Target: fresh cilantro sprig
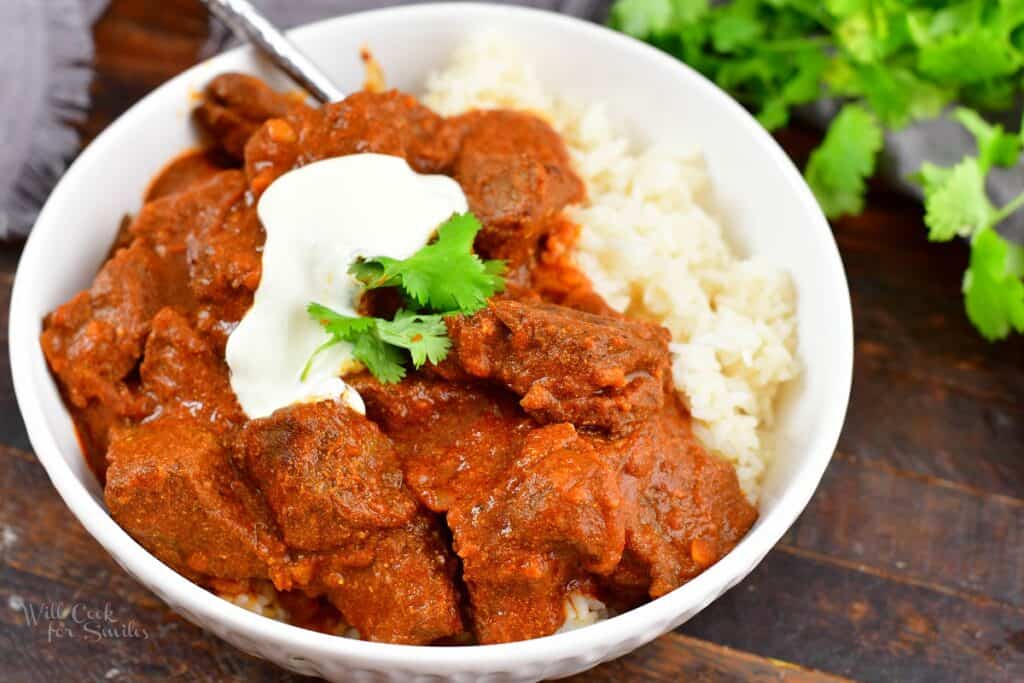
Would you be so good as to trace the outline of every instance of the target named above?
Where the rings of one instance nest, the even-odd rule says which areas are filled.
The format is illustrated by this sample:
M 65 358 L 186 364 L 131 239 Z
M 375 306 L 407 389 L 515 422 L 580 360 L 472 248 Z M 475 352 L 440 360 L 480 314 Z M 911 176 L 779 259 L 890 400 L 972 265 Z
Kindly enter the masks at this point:
M 381 287 L 399 287 L 415 306 L 436 311 L 453 311 L 470 314 L 486 306 L 487 299 L 504 288 L 504 281 L 501 275 L 505 267 L 504 261 L 483 261 L 471 251 L 474 238 L 481 228 L 479 220 L 469 212 L 453 216 L 439 228 L 436 241 L 424 247 L 407 259 L 400 260 L 384 257 L 357 260 L 348 270 L 369 289 Z
M 454 215 L 439 227 L 437 239 L 403 261 L 382 257 L 355 261 L 348 270 L 367 288 L 399 287 L 406 296 L 410 307 L 398 311 L 392 319 L 343 315 L 314 301 L 306 307 L 310 317 L 321 324 L 329 336 L 313 353 L 303 369 L 302 380 L 306 378 L 314 360 L 324 350 L 343 342 L 351 343 L 353 357 L 359 361 L 382 383 L 397 383 L 405 377 L 407 359 L 418 369 L 427 362 L 438 363 L 446 357 L 451 344 L 444 320 L 446 316 L 471 314 L 484 307 L 488 298 L 504 289 L 504 261 L 481 261 L 472 251 L 473 240 L 482 227 L 474 215 L 466 213 Z
M 999 223 L 1024 206 L 1024 192 L 1000 207 L 994 206 L 986 191 L 986 177 L 995 166 L 1011 167 L 1018 162 L 1024 142 L 1024 121 L 1021 133 L 1007 133 L 1002 126 L 988 124 L 974 111 L 961 108 L 954 115 L 976 137 L 977 156 L 966 157 L 952 167 L 942 167 L 929 163 L 924 164 L 914 179 L 922 185 L 925 197 L 925 221 L 929 229 L 929 238 L 934 241 L 948 241 L 958 236 L 970 239 L 971 255 L 962 286 L 967 315 L 982 335 L 991 341 L 1005 338 L 1013 331 L 1024 334 L 1024 248 L 1006 240 L 995 230 Z
M 396 383 L 406 376 L 404 349 L 409 355 L 415 368 L 420 368 L 428 361 L 436 363 L 444 359 L 451 345 L 442 314 L 420 314 L 400 309 L 391 321 L 373 317 L 344 316 L 318 303 L 310 303 L 307 308 L 309 315 L 320 323 L 330 336 L 310 357 L 302 373 L 304 381 L 314 359 L 323 351 L 343 341 L 353 344 L 352 355 L 383 383 Z

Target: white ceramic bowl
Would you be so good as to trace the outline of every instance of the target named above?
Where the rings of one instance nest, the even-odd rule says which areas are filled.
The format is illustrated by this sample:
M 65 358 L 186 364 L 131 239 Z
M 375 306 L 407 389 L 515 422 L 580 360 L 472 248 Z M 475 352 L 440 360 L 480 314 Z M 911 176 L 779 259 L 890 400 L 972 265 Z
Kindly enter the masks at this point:
M 11 306 L 10 347 L 15 390 L 34 450 L 69 508 L 122 567 L 187 618 L 245 651 L 293 670 L 337 680 L 532 680 L 569 675 L 625 654 L 686 621 L 746 576 L 778 541 L 809 501 L 832 455 L 845 414 L 852 373 L 852 329 L 850 301 L 841 262 L 828 225 L 799 173 L 773 139 L 735 102 L 694 71 L 650 47 L 600 27 L 554 14 L 501 6 L 450 4 L 386 9 L 324 21 L 294 31 L 293 38 L 340 86 L 352 88 L 363 81 L 357 49 L 367 42 L 385 68 L 389 84 L 418 93 L 428 72 L 444 66 L 452 48 L 471 32 L 494 27 L 524 44 L 550 89 L 608 104 L 610 114 L 641 140 L 696 141 L 704 150 L 730 239 L 742 253 L 755 253 L 789 270 L 797 289 L 802 379 L 784 396 L 777 455 L 764 483 L 759 522 L 730 554 L 686 586 L 637 609 L 585 629 L 524 642 L 485 646 L 429 648 L 363 642 L 324 635 L 266 619 L 221 600 L 172 571 L 137 544 L 106 514 L 100 489 L 82 458 L 72 425 L 37 342 L 43 316 L 90 282 L 102 262 L 123 214 L 137 210 L 146 182 L 172 155 L 197 142 L 188 118 L 193 94 L 217 73 L 235 69 L 273 78 L 273 72 L 247 49 L 235 50 L 197 66 L 154 91 L 114 123 L 82 153 L 50 197 L 27 244 L 17 274 Z

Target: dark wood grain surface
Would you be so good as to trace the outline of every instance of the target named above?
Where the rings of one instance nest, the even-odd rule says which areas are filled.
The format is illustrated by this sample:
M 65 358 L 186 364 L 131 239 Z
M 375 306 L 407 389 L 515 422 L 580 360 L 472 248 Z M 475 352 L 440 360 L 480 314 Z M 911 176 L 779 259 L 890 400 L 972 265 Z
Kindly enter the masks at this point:
M 876 187 L 864 216 L 834 225 L 853 295 L 856 336 L 855 380 L 849 414 L 836 456 L 810 506 L 778 546 L 748 579 L 683 627 L 631 655 L 579 677 L 578 681 L 922 681 L 1024 681 L 1024 339 L 986 345 L 964 320 L 959 285 L 967 254 L 964 244 L 929 245 L 917 204 Z M 117 567 L 66 510 L 31 451 L 12 395 L 7 348 L 7 310 L 19 246 L 0 247 L 0 578 L 0 680 L 27 683 L 58 681 L 299 681 L 271 665 L 245 655 L 182 620 Z M 194 0 L 116 0 L 96 28 L 97 60 L 93 110 L 82 132 L 89 140 L 147 91 L 199 60 L 207 17 Z M 132 637 L 57 632 L 39 608 L 65 609 L 77 604 L 110 612 L 121 626 L 132 620 L 138 632 Z M 800 162 L 817 139 L 815 133 L 789 129 L 779 139 Z

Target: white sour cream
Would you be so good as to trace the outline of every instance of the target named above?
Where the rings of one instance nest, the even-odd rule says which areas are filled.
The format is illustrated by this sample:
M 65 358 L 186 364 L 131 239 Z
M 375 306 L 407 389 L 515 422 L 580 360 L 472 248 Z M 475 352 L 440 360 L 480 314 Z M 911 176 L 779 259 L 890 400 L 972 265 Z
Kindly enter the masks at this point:
M 315 301 L 346 315 L 354 316 L 360 285 L 346 270 L 358 256 L 408 258 L 426 243 L 437 227 L 454 213 L 467 211 L 467 201 L 459 185 L 448 176 L 416 174 L 402 158 L 377 154 L 358 154 L 318 161 L 280 176 L 263 194 L 256 209 L 267 236 L 262 254 L 262 276 L 251 307 L 227 340 L 226 360 L 231 372 L 231 384 L 241 406 L 250 419 L 268 416 L 275 410 L 293 403 L 338 398 L 359 412 L 365 411 L 361 397 L 340 376 L 354 364 L 349 343 L 338 344 L 317 355 L 304 382 L 300 376 L 309 357 L 329 337 L 319 323 L 310 318 L 305 307 Z

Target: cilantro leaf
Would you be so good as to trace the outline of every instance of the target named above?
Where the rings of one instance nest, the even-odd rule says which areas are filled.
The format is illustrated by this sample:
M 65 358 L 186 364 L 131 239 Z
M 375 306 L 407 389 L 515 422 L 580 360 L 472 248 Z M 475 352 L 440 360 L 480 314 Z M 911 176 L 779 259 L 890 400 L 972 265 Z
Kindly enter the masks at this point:
M 976 25 L 977 4 L 969 2 L 954 2 L 938 9 L 924 8 L 915 8 L 909 11 L 906 16 L 908 32 L 913 43 L 919 47 L 932 43 L 965 27 Z
M 758 121 L 766 130 L 773 131 L 783 127 L 789 122 L 789 114 L 790 104 L 785 98 L 780 96 L 766 101 L 756 115 Z
M 856 69 L 856 93 L 863 96 L 874 112 L 885 125 L 894 128 L 901 128 L 914 119 L 937 115 L 949 100 L 950 91 L 920 79 L 908 69 L 887 67 L 881 64 L 862 65 Z
M 1009 167 L 1016 164 L 1021 151 L 1022 141 L 1021 136 L 1006 133 L 1001 125 L 992 125 L 988 123 L 974 111 L 966 108 L 958 108 L 954 113 L 955 118 L 974 135 L 978 149 L 978 162 L 983 171 L 987 171 L 994 165 Z
M 374 288 L 378 287 L 393 286 L 397 285 L 397 282 L 390 282 L 384 277 L 384 266 L 381 262 L 388 259 L 380 258 L 374 261 L 367 261 L 362 259 L 358 259 L 351 264 L 348 269 L 348 273 L 352 275 L 363 284 L 368 286 L 372 284 Z
M 994 211 L 985 191 L 985 172 L 976 158 L 967 157 L 944 174 L 931 168 L 926 172 L 930 179 L 924 184 L 925 198 L 925 222 L 929 229 L 929 239 L 933 241 L 947 241 L 958 235 L 968 237 L 977 230 L 989 224 Z
M 992 228 L 985 228 L 977 233 L 972 241 L 970 264 L 963 279 L 963 292 L 968 318 L 987 340 L 993 341 L 1005 338 L 1013 330 L 1024 334 L 1024 265 L 1024 248 L 1007 242 Z
M 621 0 L 611 10 L 610 19 L 620 30 L 632 36 L 642 38 L 652 34 L 662 33 L 669 27 L 673 14 L 672 0 Z
M 905 19 L 897 13 L 887 11 L 876 3 L 857 0 L 850 2 L 843 0 L 837 1 L 833 0 L 828 3 L 829 8 L 838 21 L 834 30 L 840 46 L 859 63 L 877 63 L 904 47 L 911 39 Z
M 428 360 L 432 363 L 438 363 L 446 357 L 451 344 L 442 314 L 427 315 L 401 310 L 396 313 L 393 321 L 380 320 L 377 324 L 378 334 L 382 340 L 397 347 L 409 350 L 415 368 L 421 368 Z
M 325 306 L 314 302 L 307 305 L 307 311 L 311 318 L 320 323 L 330 336 L 323 344 L 316 349 L 308 360 L 301 375 L 301 380 L 305 380 L 314 359 L 323 351 L 341 342 L 352 343 L 352 355 L 364 365 L 376 377 L 384 383 L 399 382 L 405 375 L 404 360 L 398 348 L 384 341 L 379 334 L 377 327 L 380 321 L 376 318 L 342 315 Z
M 447 355 L 450 344 L 442 314 L 429 315 L 399 310 L 392 321 L 371 317 L 348 316 L 317 303 L 311 303 L 307 308 L 310 317 L 321 324 L 330 336 L 327 341 L 315 350 L 303 370 L 302 379 L 306 378 L 312 362 L 319 353 L 341 342 L 352 343 L 352 356 L 358 360 L 382 383 L 400 382 L 406 375 L 404 350 L 408 351 L 415 367 L 419 369 L 425 362 L 440 363 Z
M 974 27 L 963 31 L 952 33 L 941 39 L 921 44 L 917 59 L 917 68 L 924 75 L 939 83 L 966 85 L 1013 74 L 1021 67 L 1021 55 L 1005 37 L 988 28 Z
M 368 332 L 373 326 L 373 318 L 347 316 L 342 315 L 323 305 L 314 302 L 307 305 L 307 311 L 312 318 L 320 323 L 328 333 L 337 336 L 343 340 L 350 341 L 357 336 Z
M 961 98 L 967 105 L 981 110 L 996 111 L 1011 109 L 1014 105 L 1020 89 L 1020 82 L 1012 77 L 990 79 L 966 85 L 961 89 Z
M 951 168 L 943 167 L 937 165 L 930 162 L 924 162 L 918 172 L 910 176 L 910 179 L 921 185 L 923 190 L 926 195 L 930 194 L 937 190 L 947 179 L 952 170 Z
M 764 25 L 758 16 L 756 4 L 748 1 L 736 0 L 725 7 L 717 14 L 711 25 L 711 37 L 712 43 L 716 50 L 726 54 L 751 45 L 763 35 Z
M 503 262 L 496 261 L 485 264 L 472 250 L 473 241 L 481 226 L 477 218 L 470 213 L 454 215 L 439 227 L 437 240 L 427 245 L 405 260 L 381 257 L 356 261 L 348 270 L 369 289 L 388 286 L 398 286 L 417 307 L 442 312 L 472 313 L 484 307 L 488 298 L 504 289 L 504 279 L 498 274 L 505 269 Z
M 694 24 L 706 16 L 709 10 L 710 6 L 709 0 L 672 0 L 673 14 L 673 25 L 677 27 L 683 27 Z
M 484 268 L 486 273 L 492 276 L 497 277 L 502 276 L 506 268 L 506 262 L 503 260 L 492 259 L 484 261 Z
M 805 172 L 805 177 L 827 216 L 833 218 L 849 213 L 855 214 L 862 211 L 867 178 L 873 174 L 877 155 L 883 144 L 882 131 L 875 117 L 858 105 L 846 105 L 832 123 L 821 146 L 812 153 Z
M 377 329 L 372 330 L 357 337 L 353 344 L 353 356 L 358 360 L 381 382 L 387 384 L 400 382 L 406 375 L 404 364 L 405 359 L 399 347 L 390 344 L 381 338 Z
M 815 45 L 793 57 L 797 62 L 794 72 L 786 76 L 785 81 L 775 96 L 770 97 L 765 101 L 757 115 L 759 122 L 770 131 L 785 126 L 789 118 L 789 111 L 793 106 L 808 103 L 818 99 L 822 92 L 822 80 L 829 62 L 828 57 Z

